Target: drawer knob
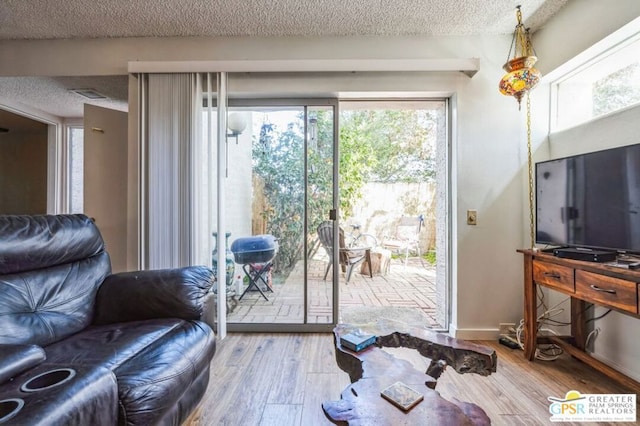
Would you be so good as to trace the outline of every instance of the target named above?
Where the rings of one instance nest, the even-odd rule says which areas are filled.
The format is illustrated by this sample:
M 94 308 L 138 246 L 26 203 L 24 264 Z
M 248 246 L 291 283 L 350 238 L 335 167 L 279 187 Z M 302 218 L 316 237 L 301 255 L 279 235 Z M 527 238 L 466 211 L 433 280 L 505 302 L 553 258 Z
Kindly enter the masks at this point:
M 552 272 L 545 272 L 544 275 L 551 278 L 556 279 L 560 279 L 561 277 L 558 273 Z
M 596 291 L 601 292 L 612 294 L 616 294 L 616 290 L 612 289 L 606 289 L 599 287 L 595 285 L 590 285 L 591 288 Z

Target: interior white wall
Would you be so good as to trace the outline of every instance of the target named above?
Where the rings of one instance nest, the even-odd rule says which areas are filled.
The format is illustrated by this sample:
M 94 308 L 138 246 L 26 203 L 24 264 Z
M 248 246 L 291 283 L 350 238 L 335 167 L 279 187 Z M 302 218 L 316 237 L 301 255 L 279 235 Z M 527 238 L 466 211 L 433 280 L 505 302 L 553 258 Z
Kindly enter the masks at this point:
M 84 151 L 83 208 L 83 213 L 94 219 L 100 230 L 110 257 L 113 273 L 127 271 L 127 189 L 128 185 L 127 172 L 127 114 L 123 112 L 91 105 L 85 103 L 84 114 L 84 127 L 91 130 L 84 131 Z M 102 129 L 94 132 L 93 129 Z
M 0 214 L 45 214 L 47 207 L 47 175 L 46 171 L 47 157 L 47 125 L 41 124 L 28 130 L 12 129 L 7 133 L 0 134 Z
M 64 119 L 50 114 L 33 107 L 22 104 L 17 100 L 3 98 L 0 93 L 0 108 L 20 115 L 48 125 L 47 130 L 47 202 L 46 213 L 50 214 L 67 213 L 64 201 L 64 197 L 65 191 L 62 184 L 65 180 L 62 159 L 62 150 L 65 145 L 63 140 L 64 134 Z
M 127 75 L 129 61 L 194 61 L 237 60 L 300 59 L 435 59 L 476 58 L 481 56 L 464 48 L 468 41 L 479 37 L 446 36 L 440 37 L 406 36 L 387 37 L 264 37 L 260 38 L 244 37 L 214 38 L 192 37 L 48 40 L 22 40 L 0 41 L 0 76 L 72 76 L 95 75 Z M 508 44 L 501 56 L 506 57 Z
M 0 75 L 98 75 L 126 73 L 128 62 L 134 60 L 217 60 L 228 59 L 451 58 L 480 58 L 480 70 L 472 79 L 460 73 L 412 73 L 406 75 L 362 73 L 326 76 L 312 75 L 311 80 L 303 81 L 284 75 L 268 75 L 259 84 L 252 80 L 245 84 L 256 84 L 256 90 L 297 91 L 302 94 L 310 92 L 403 91 L 455 95 L 457 104 L 455 138 L 453 145 L 455 164 L 453 226 L 455 243 L 452 264 L 452 331 L 461 337 L 494 337 L 499 322 L 514 321 L 522 315 L 521 260 L 514 250 L 523 246 L 522 233 L 521 170 L 526 158 L 522 123 L 523 117 L 514 99 L 498 94 L 497 84 L 503 73 L 501 68 L 512 38 L 506 35 L 498 37 L 387 37 L 259 39 L 243 38 L 219 39 L 149 39 L 19 41 L 0 43 Z M 478 210 L 478 226 L 466 226 L 466 209 Z
M 132 271 L 140 270 L 143 266 L 142 255 L 140 244 L 142 232 L 138 219 L 140 211 L 142 207 L 142 198 L 139 192 L 140 188 L 138 184 L 140 175 L 139 172 L 142 167 L 140 150 L 138 145 L 130 142 L 138 140 L 141 130 L 139 126 L 140 101 L 139 96 L 139 84 L 138 79 L 134 76 L 130 75 L 128 81 L 128 103 L 129 107 L 128 118 L 128 133 L 127 138 L 128 142 L 127 173 L 127 244 L 126 248 L 127 270 Z
M 594 45 L 607 36 L 640 16 L 640 2 L 636 0 L 571 0 L 566 3 L 564 7 L 533 36 L 533 43 L 540 59 L 536 66 L 544 75 L 559 67 L 579 53 Z
M 584 124 L 559 132 L 549 134 L 549 158 L 558 158 L 632 144 L 640 142 L 640 106 L 635 106 L 618 111 L 596 119 Z

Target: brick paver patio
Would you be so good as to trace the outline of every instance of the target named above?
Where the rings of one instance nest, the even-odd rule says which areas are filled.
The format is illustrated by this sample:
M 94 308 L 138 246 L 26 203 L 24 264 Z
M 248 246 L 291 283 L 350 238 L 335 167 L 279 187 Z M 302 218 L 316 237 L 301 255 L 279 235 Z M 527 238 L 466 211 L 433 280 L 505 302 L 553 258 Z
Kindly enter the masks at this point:
M 340 312 L 356 306 L 360 311 L 364 307 L 392 307 L 416 309 L 429 319 L 427 326 L 439 327 L 436 320 L 435 268 L 426 263 L 422 263 L 419 258 L 410 258 L 406 269 L 401 259 L 392 259 L 389 271 L 386 275 L 376 275 L 372 278 L 360 273 L 359 267 L 354 271 L 348 284 L 345 283 L 345 274 L 340 272 Z M 302 323 L 304 314 L 303 281 L 303 263 L 301 261 L 283 283 L 274 282 L 273 292 L 264 292 L 270 300 L 266 300 L 256 291 L 247 292 L 242 300 L 230 300 L 228 319 L 228 323 Z M 331 282 L 322 280 L 327 263 L 320 255 L 309 262 L 308 323 L 330 323 L 332 315 L 331 304 Z

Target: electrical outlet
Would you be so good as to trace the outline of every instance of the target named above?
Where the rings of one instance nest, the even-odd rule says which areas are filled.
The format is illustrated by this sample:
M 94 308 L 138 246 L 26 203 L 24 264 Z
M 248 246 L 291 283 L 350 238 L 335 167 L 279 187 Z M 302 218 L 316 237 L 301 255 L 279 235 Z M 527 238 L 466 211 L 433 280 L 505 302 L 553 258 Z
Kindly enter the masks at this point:
M 477 225 L 477 210 L 467 210 L 467 224 L 470 225 Z
M 513 334 L 513 329 L 515 329 L 515 324 L 513 323 L 500 323 L 499 326 L 499 334 L 502 335 L 508 335 Z

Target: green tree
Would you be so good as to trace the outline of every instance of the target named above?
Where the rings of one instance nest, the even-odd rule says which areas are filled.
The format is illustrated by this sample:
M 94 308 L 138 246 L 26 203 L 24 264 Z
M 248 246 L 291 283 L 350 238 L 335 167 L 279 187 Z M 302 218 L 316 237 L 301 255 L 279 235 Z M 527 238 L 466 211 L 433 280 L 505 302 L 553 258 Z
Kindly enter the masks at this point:
M 397 182 L 417 182 L 435 179 L 435 137 L 434 130 L 437 124 L 435 112 L 430 110 L 381 110 L 356 110 L 346 111 L 341 118 L 341 135 L 340 146 L 352 151 L 365 158 L 358 158 L 358 163 L 364 172 L 365 181 L 370 181 L 390 183 Z M 353 144 L 345 145 L 345 140 L 354 140 Z
M 633 104 L 640 102 L 640 87 L 636 84 L 630 83 L 640 81 L 640 63 L 634 63 L 611 74 L 595 82 L 593 86 L 593 116 L 597 117 Z
M 320 223 L 328 218 L 328 212 L 333 206 L 332 194 L 333 176 L 333 114 L 329 111 L 315 111 L 313 116 L 317 123 L 317 140 L 314 144 L 310 143 L 308 154 L 308 211 L 309 233 L 313 234 Z
M 278 237 L 279 251 L 274 262 L 277 270 L 286 273 L 303 256 L 304 238 L 315 233 L 317 226 L 327 218 L 327 213 L 332 206 L 333 164 L 333 116 L 330 110 L 312 111 L 317 124 L 317 140 L 309 145 L 306 158 L 308 169 L 307 177 L 308 191 L 307 201 L 308 228 L 305 232 L 303 220 L 305 195 L 304 178 L 304 117 L 302 113 L 282 130 L 269 123 L 263 124 L 259 137 L 253 144 L 254 171 L 264 182 L 265 197 L 270 208 L 263 214 L 267 223 L 267 232 Z M 339 198 L 342 219 L 351 216 L 356 202 L 363 196 L 362 189 L 367 182 L 417 182 L 433 179 L 435 175 L 435 136 L 432 132 L 436 125 L 435 112 L 427 110 L 351 110 L 341 116 L 339 155 Z
M 303 141 L 302 135 L 294 124 L 289 124 L 285 130 L 281 132 L 271 124 L 266 123 L 262 126 L 259 138 L 253 145 L 254 172 L 261 177 L 264 183 L 264 194 L 270 207 L 263 215 L 267 224 L 267 232 L 278 238 L 279 250 L 274 262 L 275 270 L 286 271 L 293 267 L 300 255 L 302 247 L 301 238 L 304 234 L 303 225 L 304 204 Z

